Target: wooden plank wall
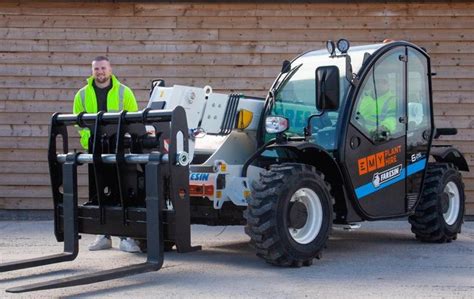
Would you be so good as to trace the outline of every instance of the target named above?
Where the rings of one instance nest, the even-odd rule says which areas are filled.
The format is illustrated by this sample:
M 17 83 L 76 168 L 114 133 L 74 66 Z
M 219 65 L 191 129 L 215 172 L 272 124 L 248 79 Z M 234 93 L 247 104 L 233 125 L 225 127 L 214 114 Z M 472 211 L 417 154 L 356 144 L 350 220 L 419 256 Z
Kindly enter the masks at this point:
M 135 2 L 113 3 L 21 1 L 1 1 L 0 6 L 0 209 L 51 209 L 46 152 L 49 116 L 55 111 L 70 112 L 74 93 L 82 86 L 90 71 L 89 63 L 94 56 L 105 54 L 111 57 L 116 75 L 134 90 L 142 107 L 146 104 L 150 80 L 163 77 L 169 84 L 210 85 L 219 92 L 237 91 L 262 97 L 277 73 L 282 60 L 291 58 L 303 51 L 323 47 L 326 39 L 349 38 L 353 45 L 377 42 L 387 38 L 408 40 L 426 47 L 431 54 L 434 68 L 438 75 L 434 81 L 435 112 L 438 126 L 456 127 L 460 130 L 457 136 L 442 137 L 444 141 L 454 144 L 464 152 L 471 167 L 474 168 L 474 50 L 474 3 L 392 3 L 327 4 L 185 3 L 139 3 Z M 474 214 L 474 176 L 472 172 L 464 175 L 468 199 L 468 213 Z M 79 185 L 84 186 L 85 178 L 81 176 Z

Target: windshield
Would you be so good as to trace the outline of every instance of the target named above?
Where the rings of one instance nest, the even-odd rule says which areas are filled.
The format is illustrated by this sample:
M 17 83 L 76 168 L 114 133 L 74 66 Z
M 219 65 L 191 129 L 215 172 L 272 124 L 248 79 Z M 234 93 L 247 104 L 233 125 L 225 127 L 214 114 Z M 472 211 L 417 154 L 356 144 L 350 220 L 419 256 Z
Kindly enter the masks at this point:
M 317 51 L 310 55 L 307 54 L 296 59 L 292 64 L 293 68 L 280 82 L 275 94 L 275 99 L 271 111 L 271 115 L 286 117 L 289 121 L 289 128 L 285 135 L 292 137 L 297 136 L 304 137 L 304 130 L 311 118 L 311 131 L 312 135 L 310 140 L 329 150 L 335 148 L 335 127 L 338 119 L 339 111 L 326 112 L 322 115 L 316 108 L 316 89 L 315 74 L 316 70 L 319 66 L 330 65 L 335 65 L 340 69 L 341 79 L 340 83 L 341 89 L 341 100 L 345 96 L 344 92 L 347 88 L 348 81 L 345 78 L 345 60 L 342 58 L 330 58 L 326 51 Z M 267 140 L 274 137 L 267 134 Z M 313 55 L 318 52 L 319 55 Z
M 278 82 L 273 105 L 271 109 L 270 115 L 275 116 L 285 116 L 289 121 L 289 129 L 285 134 L 290 137 L 295 136 L 304 137 L 304 130 L 308 125 L 308 119 L 311 135 L 309 140 L 319 145 L 328 150 L 332 150 L 336 148 L 337 139 L 336 128 L 338 124 L 340 113 L 343 109 L 345 100 L 350 84 L 346 78 L 346 65 L 344 57 L 329 57 L 327 50 L 319 50 L 306 53 L 296 59 L 291 63 L 292 69 L 286 76 L 282 76 Z M 340 88 L 339 109 L 335 111 L 326 112 L 322 114 L 316 108 L 316 89 L 315 74 L 318 67 L 332 65 L 338 67 L 340 75 Z M 361 67 L 365 55 L 373 53 L 376 49 L 380 48 L 382 44 L 352 47 L 349 52 L 352 60 L 352 69 L 356 74 Z M 265 141 L 275 137 L 273 134 L 265 134 Z

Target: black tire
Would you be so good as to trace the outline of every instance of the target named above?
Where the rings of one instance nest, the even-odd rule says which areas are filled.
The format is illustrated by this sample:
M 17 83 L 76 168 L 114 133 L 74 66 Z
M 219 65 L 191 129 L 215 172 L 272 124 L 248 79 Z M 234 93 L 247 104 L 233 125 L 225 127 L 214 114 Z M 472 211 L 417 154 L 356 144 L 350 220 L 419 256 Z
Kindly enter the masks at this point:
M 461 175 L 457 169 L 451 164 L 445 163 L 430 163 L 427 170 L 422 197 L 416 209 L 414 214 L 409 217 L 409 221 L 412 227 L 411 229 L 418 239 L 424 242 L 439 243 L 450 242 L 457 238 L 457 234 L 461 232 L 461 226 L 463 222 L 465 198 L 464 190 L 464 186 Z M 458 200 L 455 199 L 453 189 L 457 189 L 458 195 Z M 450 206 L 452 210 L 449 210 Z
M 247 221 L 245 229 L 246 234 L 250 236 L 252 245 L 257 251 L 257 255 L 272 265 L 298 267 L 311 265 L 314 258 L 319 258 L 328 238 L 332 224 L 332 199 L 329 184 L 324 180 L 324 176 L 313 167 L 305 164 L 289 163 L 278 165 L 272 165 L 269 171 L 261 172 L 259 181 L 254 183 L 252 187 L 252 197 L 244 214 Z M 308 195 L 296 199 L 291 197 L 297 192 L 301 195 Z M 303 239 L 298 239 L 300 232 Z M 316 217 L 309 215 L 311 214 L 322 217 Z

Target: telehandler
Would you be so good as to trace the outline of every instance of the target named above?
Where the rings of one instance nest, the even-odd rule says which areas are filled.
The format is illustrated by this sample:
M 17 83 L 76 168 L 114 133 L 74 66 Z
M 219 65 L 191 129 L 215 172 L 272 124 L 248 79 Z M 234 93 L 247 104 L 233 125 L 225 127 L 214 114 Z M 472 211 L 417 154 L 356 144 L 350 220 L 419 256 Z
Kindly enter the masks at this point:
M 54 206 L 54 228 L 56 239 L 64 244 L 64 253 L 0 265 L 2 272 L 73 260 L 77 256 L 80 233 L 123 236 L 147 240 L 147 261 L 141 264 L 8 289 L 7 292 L 23 292 L 87 284 L 161 269 L 165 251 L 190 252 L 201 248 L 191 245 L 190 224 L 223 225 L 243 225 L 259 257 L 276 266 L 310 266 L 315 258 L 319 258 L 334 225 L 352 227 L 358 222 L 407 217 L 419 241 L 443 243 L 455 240 L 463 222 L 465 195 L 460 171 L 469 171 L 466 160 L 458 150 L 449 145 L 432 144 L 439 136 L 457 134 L 456 129 L 434 128 L 430 57 L 424 49 L 405 41 L 396 41 L 350 48 L 349 42 L 343 38 L 336 43 L 328 41 L 326 50 L 310 51 L 284 63 L 265 99 L 237 94 L 226 95 L 212 92 L 212 87 L 201 88 L 182 86 L 165 87 L 163 80 L 155 80 L 152 85 L 148 107 L 139 113 L 122 111 L 92 114 L 54 114 L 51 119 L 48 157 Z M 67 127 L 89 128 L 92 134 L 88 153 L 70 150 Z M 86 202 L 78 204 L 77 167 L 88 166 L 89 194 Z

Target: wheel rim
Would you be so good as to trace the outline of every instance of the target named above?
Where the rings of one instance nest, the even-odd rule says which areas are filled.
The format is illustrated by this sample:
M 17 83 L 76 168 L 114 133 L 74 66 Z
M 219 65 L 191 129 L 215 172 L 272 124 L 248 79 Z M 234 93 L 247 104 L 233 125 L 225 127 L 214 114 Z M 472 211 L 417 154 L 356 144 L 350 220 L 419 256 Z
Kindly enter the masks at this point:
M 290 234 L 294 241 L 300 244 L 307 244 L 313 241 L 318 235 L 322 225 L 323 216 L 323 212 L 321 202 L 319 196 L 312 190 L 308 188 L 301 188 L 294 193 L 289 203 L 294 203 L 298 202 L 304 205 L 306 209 L 307 215 L 306 221 L 304 225 L 300 228 L 291 227 L 291 224 L 288 228 Z
M 448 209 L 444 214 L 443 212 L 443 216 L 445 220 L 448 225 L 453 225 L 456 221 L 458 217 L 460 208 L 460 199 L 459 190 L 457 186 L 454 182 L 450 181 L 451 182 L 448 182 L 444 189 L 444 193 L 448 195 L 448 205 L 449 205 Z

